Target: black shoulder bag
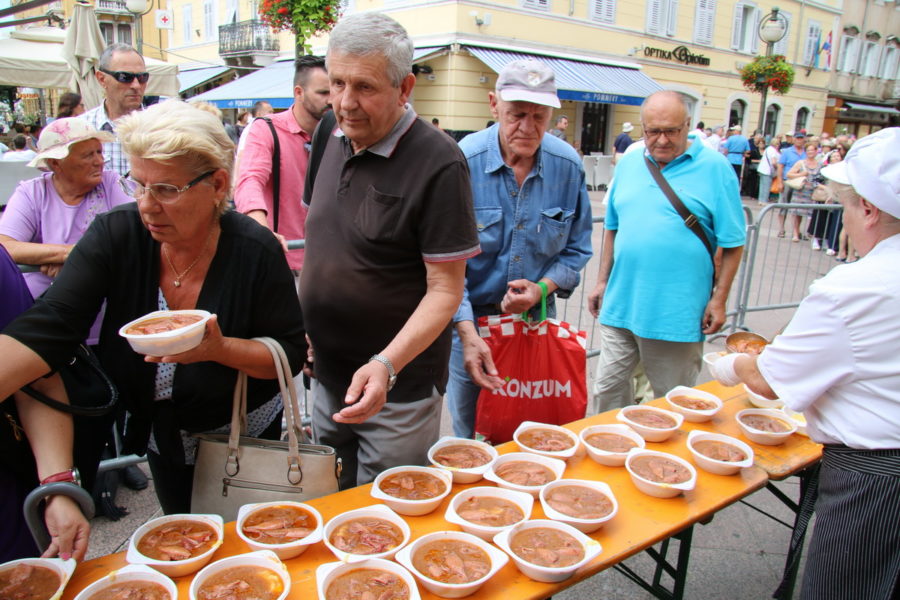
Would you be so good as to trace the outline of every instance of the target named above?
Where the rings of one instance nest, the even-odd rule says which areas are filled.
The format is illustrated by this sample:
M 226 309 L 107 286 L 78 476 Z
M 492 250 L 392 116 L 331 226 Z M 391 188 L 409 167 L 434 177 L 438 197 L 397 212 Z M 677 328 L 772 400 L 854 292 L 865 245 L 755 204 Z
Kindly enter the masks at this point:
M 701 226 L 697 217 L 689 211 L 668 183 L 661 171 L 658 165 L 645 155 L 645 162 L 650 172 L 661 189 L 676 211 L 681 217 L 686 227 L 698 237 L 705 247 L 714 263 L 715 250 L 706 235 Z
M 87 346 L 80 344 L 70 362 L 58 370 L 65 386 L 70 403 L 66 404 L 49 397 L 27 385 L 21 388 L 22 392 L 54 409 L 78 416 L 96 417 L 108 414 L 114 407 L 118 399 L 118 390 L 112 381 L 102 368 L 97 358 Z
M 269 117 L 260 117 L 260 119 L 266 122 L 271 132 L 273 140 L 272 172 L 273 192 L 273 231 L 278 232 L 280 196 L 280 145 L 278 136 L 272 121 Z

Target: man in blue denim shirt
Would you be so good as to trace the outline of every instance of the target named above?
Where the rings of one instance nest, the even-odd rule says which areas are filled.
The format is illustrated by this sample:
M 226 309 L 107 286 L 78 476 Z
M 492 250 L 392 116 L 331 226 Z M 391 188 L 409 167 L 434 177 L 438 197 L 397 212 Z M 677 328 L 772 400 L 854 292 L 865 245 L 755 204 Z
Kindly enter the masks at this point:
M 487 344 L 477 335 L 476 318 L 491 314 L 524 312 L 540 306 L 543 284 L 548 292 L 548 316 L 555 313 L 554 296 L 568 297 L 580 281 L 580 272 L 591 256 L 591 210 L 581 159 L 569 144 L 544 133 L 554 108 L 560 107 L 552 70 L 539 61 L 528 60 L 509 63 L 499 74 L 495 92 L 489 94 L 491 112 L 498 123 L 463 139 L 460 144 L 469 164 L 476 220 L 482 252 L 467 261 L 465 296 L 455 316 L 447 399 L 456 436 L 473 437 L 477 398 L 482 388 L 494 390 L 502 385 Z

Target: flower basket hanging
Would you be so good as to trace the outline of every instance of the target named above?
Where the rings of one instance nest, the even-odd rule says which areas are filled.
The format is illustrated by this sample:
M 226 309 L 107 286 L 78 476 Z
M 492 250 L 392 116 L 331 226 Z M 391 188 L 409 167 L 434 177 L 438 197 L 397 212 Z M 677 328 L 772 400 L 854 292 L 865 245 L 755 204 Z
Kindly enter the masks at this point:
M 775 55 L 771 56 L 757 56 L 754 60 L 743 67 L 740 72 L 742 83 L 749 90 L 760 93 L 770 88 L 775 94 L 782 95 L 788 92 L 793 84 L 795 72 L 793 68 L 785 59 L 784 55 Z
M 329 31 L 336 23 L 340 15 L 341 0 L 261 0 L 258 11 L 261 19 L 275 31 L 292 31 L 296 37 L 298 49 L 302 48 L 305 52 L 309 52 L 308 40 L 319 33 Z

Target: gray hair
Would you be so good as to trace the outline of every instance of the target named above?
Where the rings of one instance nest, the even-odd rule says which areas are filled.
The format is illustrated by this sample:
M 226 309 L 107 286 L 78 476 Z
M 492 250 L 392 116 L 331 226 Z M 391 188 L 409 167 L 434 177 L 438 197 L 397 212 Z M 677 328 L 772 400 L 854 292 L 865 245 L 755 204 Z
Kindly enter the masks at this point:
M 114 54 L 132 52 L 140 56 L 143 62 L 143 57 L 131 45 L 120 43 L 115 43 L 106 47 L 99 58 L 98 65 L 99 69 L 110 69 L 110 64 Z
M 393 87 L 399 87 L 412 70 L 413 43 L 407 32 L 397 21 L 381 13 L 356 13 L 340 20 L 330 34 L 326 62 L 326 67 L 330 56 L 335 53 L 359 56 L 379 55 L 384 57 L 388 63 L 387 73 Z
M 679 92 L 672 90 L 661 90 L 648 95 L 641 105 L 640 112 L 643 121 L 646 107 L 653 99 L 664 97 L 678 102 L 684 113 L 684 118 L 687 120 L 690 116 L 689 106 L 688 105 L 686 96 Z

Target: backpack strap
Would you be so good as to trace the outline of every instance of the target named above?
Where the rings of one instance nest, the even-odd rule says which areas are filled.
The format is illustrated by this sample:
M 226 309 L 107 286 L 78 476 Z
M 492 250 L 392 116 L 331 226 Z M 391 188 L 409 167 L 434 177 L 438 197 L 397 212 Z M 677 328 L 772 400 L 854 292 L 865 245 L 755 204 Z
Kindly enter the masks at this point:
M 335 115 L 333 111 L 328 111 L 323 117 L 317 127 L 312 137 L 310 153 L 304 187 L 304 195 L 303 200 L 304 204 L 309 205 L 311 199 L 313 187 L 319 166 L 329 139 L 337 124 Z
M 272 121 L 269 117 L 261 117 L 260 119 L 266 122 L 271 132 L 273 140 L 272 172 L 273 192 L 273 231 L 278 232 L 280 199 L 280 142 L 275 128 Z

